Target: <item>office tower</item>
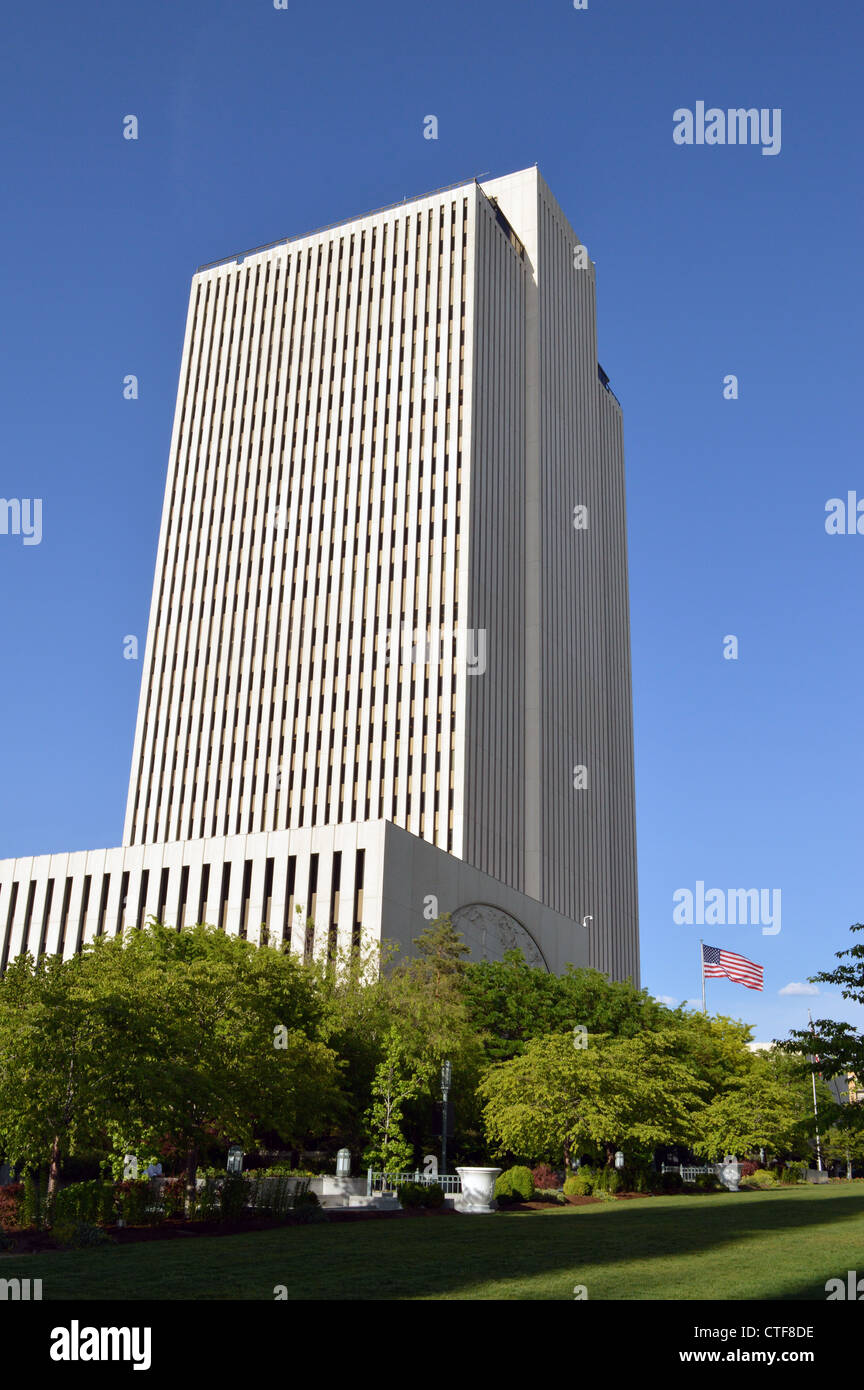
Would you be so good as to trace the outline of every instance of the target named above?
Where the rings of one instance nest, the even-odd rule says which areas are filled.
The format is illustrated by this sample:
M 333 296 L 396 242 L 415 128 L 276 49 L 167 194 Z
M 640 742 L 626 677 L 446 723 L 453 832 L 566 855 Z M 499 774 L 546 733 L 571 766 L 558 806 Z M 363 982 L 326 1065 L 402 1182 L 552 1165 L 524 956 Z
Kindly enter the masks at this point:
M 594 267 L 536 168 L 491 181 L 471 181 L 201 268 L 192 281 L 150 616 L 122 848 L 0 863 L 0 924 L 7 926 L 5 951 L 75 949 L 84 939 L 156 916 L 173 923 L 206 919 L 257 939 L 261 925 L 301 953 L 383 936 L 408 945 L 435 912 L 450 911 L 475 952 L 494 956 L 513 943 L 551 970 L 573 961 L 639 980 L 622 412 L 597 361 Z

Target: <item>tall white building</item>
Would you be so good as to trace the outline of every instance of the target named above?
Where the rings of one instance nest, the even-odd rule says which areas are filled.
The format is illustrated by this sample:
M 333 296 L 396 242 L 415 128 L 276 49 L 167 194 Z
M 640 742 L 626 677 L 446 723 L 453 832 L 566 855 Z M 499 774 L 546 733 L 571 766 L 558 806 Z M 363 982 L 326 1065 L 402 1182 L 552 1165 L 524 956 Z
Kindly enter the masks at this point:
M 174 923 L 208 920 L 257 939 L 261 926 L 299 952 L 322 951 L 371 935 L 409 944 L 430 917 L 449 910 L 476 952 L 496 956 L 512 944 L 555 971 L 571 960 L 639 981 L 637 897 L 622 412 L 597 361 L 594 266 L 536 168 L 484 183 L 472 181 L 199 269 L 192 282 L 160 535 L 122 848 L 0 862 L 2 963 L 23 949 L 74 952 L 88 938 L 156 917 Z

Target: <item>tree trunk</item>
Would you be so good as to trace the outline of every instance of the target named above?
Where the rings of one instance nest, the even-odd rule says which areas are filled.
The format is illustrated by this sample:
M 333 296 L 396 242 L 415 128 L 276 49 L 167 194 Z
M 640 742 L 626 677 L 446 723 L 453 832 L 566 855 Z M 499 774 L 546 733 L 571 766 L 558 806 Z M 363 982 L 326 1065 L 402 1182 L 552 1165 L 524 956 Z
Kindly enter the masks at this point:
M 185 1214 L 188 1219 L 193 1219 L 197 1202 L 197 1171 L 199 1164 L 199 1152 L 197 1146 L 189 1143 L 186 1154 L 186 1175 Z
M 54 1201 L 59 1184 L 60 1152 L 61 1148 L 61 1135 L 57 1132 L 53 1139 L 46 1198 L 46 1214 L 49 1225 L 53 1216 Z M 75 1054 L 74 1049 L 70 1060 L 62 1124 L 63 1130 L 67 1132 L 72 1119 L 73 1109 L 73 1083 L 75 1063 Z
M 614 1166 L 616 1149 L 616 1145 L 613 1143 L 606 1143 L 605 1147 L 606 1151 L 606 1166 Z
M 47 1192 L 47 1214 L 49 1223 L 53 1215 L 54 1203 L 59 1184 L 60 1152 L 61 1139 L 59 1134 L 55 1134 L 53 1141 L 49 1169 Z

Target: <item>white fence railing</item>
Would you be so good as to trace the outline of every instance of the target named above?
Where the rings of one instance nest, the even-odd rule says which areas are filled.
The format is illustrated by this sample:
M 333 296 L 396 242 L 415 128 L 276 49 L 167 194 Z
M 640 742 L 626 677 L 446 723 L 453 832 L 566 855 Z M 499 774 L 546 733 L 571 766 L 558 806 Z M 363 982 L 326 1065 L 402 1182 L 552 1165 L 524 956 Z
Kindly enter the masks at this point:
M 399 1185 L 413 1183 L 429 1186 L 434 1185 L 440 1186 L 446 1194 L 460 1194 L 462 1190 L 461 1179 L 458 1174 L 428 1175 L 417 1170 L 398 1174 L 381 1172 L 368 1168 L 367 1173 L 367 1188 L 366 1195 L 370 1197 L 376 1193 L 395 1192 Z
M 715 1166 L 674 1165 L 662 1164 L 662 1173 L 673 1172 L 679 1172 L 684 1183 L 694 1183 L 697 1176 L 705 1174 L 716 1174 L 717 1170 Z

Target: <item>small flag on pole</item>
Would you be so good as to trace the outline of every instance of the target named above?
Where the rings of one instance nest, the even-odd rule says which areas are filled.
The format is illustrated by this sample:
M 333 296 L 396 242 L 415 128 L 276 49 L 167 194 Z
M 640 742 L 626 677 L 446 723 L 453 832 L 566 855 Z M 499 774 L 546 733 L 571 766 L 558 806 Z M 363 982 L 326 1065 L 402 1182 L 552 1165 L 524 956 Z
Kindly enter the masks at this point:
M 726 977 L 751 989 L 763 991 L 763 967 L 736 953 L 724 949 L 702 944 L 702 956 L 703 980 L 707 978 Z

